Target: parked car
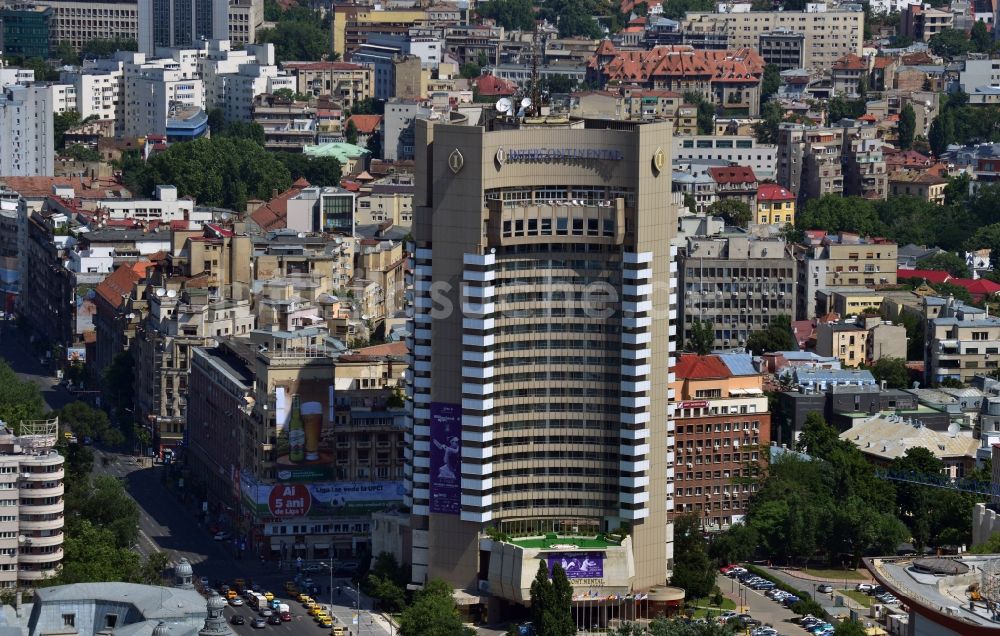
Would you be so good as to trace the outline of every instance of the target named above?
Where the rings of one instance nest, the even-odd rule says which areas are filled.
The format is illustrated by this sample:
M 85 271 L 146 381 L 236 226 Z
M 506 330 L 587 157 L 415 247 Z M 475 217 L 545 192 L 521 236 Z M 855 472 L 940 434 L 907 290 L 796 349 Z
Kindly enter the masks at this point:
M 875 589 L 875 585 L 867 583 L 858 583 L 855 587 L 856 592 L 857 591 L 868 593 Z
M 822 584 L 817 587 L 817 590 L 819 593 L 828 594 L 832 593 L 834 589 L 831 585 L 827 584 Z

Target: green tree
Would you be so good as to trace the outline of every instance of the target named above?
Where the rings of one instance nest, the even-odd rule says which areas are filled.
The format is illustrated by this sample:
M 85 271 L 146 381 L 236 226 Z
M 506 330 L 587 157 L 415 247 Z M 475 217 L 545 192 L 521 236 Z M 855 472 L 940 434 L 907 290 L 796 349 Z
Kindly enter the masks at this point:
M 929 39 L 928 44 L 933 53 L 942 57 L 951 58 L 968 53 L 971 48 L 972 44 L 963 31 L 949 28 L 940 31 Z
M 20 431 L 20 422 L 42 418 L 46 410 L 42 396 L 37 385 L 29 381 L 22 381 L 5 361 L 0 358 L 0 421 L 4 422 L 17 433 Z
M 865 627 L 861 622 L 849 619 L 845 619 L 836 625 L 834 632 L 834 636 L 866 636 L 868 633 Z
M 761 121 L 755 124 L 754 131 L 758 142 L 764 144 L 776 144 L 778 140 L 778 132 L 783 116 L 780 103 L 772 100 L 763 104 L 762 108 Z
M 479 77 L 482 71 L 479 65 L 474 62 L 468 62 L 461 65 L 459 69 L 460 76 L 466 79 L 474 79 Z
M 249 139 L 222 136 L 217 138 L 203 138 L 181 144 L 174 144 L 164 151 L 153 155 L 145 165 L 126 160 L 123 169 L 123 179 L 133 192 L 151 195 L 156 184 L 171 183 L 177 186 L 179 195 L 194 197 L 200 205 L 218 206 L 240 211 L 244 210 L 247 198 L 269 199 L 273 190 L 285 191 L 291 183 L 289 171 L 276 156 Z
M 898 139 L 900 148 L 904 149 L 908 149 L 912 146 L 916 129 L 915 113 L 911 104 L 907 103 L 903 108 L 900 114 L 900 118 L 898 124 Z
M 674 521 L 675 557 L 671 584 L 683 588 L 689 598 L 701 598 L 709 596 L 715 588 L 715 568 L 707 554 L 702 536 L 701 519 L 697 513 L 679 515 Z
M 75 111 L 68 111 L 60 113 L 53 114 L 53 132 L 55 147 L 58 150 L 65 147 L 65 134 L 68 129 L 78 126 L 81 122 L 81 118 L 79 113 Z
M 85 42 L 81 48 L 81 56 L 87 59 L 108 57 L 119 51 L 138 51 L 138 44 L 135 39 L 127 38 L 113 38 L 109 39 L 93 39 Z
M 293 181 L 304 177 L 311 185 L 322 187 L 339 185 L 342 174 L 342 166 L 334 157 L 312 157 L 299 153 L 280 152 L 271 154 L 286 167 Z
M 714 535 L 709 545 L 709 555 L 718 562 L 724 564 L 734 563 L 748 560 L 752 558 L 759 539 L 754 528 L 744 523 L 734 523 L 727 529 Z
M 494 20 L 497 24 L 507 30 L 514 30 L 529 31 L 533 29 L 535 24 L 534 11 L 534 4 L 529 0 L 490 0 L 476 5 L 476 13 L 482 18 Z
M 969 276 L 969 269 L 965 259 L 952 252 L 942 252 L 923 259 L 921 259 L 916 263 L 919 269 L 946 271 L 954 277 L 962 278 Z
M 831 124 L 838 122 L 843 118 L 854 119 L 866 113 L 866 105 L 865 101 L 861 99 L 853 100 L 848 100 L 841 96 L 837 96 L 828 100 L 827 109 L 828 115 L 828 119 Z
M 52 54 L 54 58 L 60 60 L 65 65 L 71 65 L 75 66 L 81 63 L 81 56 L 76 52 L 71 43 L 64 40 L 60 40 Z
M 554 564 L 552 574 L 552 597 L 553 605 L 550 612 L 553 629 L 539 634 L 539 636 L 574 636 L 577 632 L 572 612 L 573 600 L 573 593 L 571 585 L 565 572 L 560 564 Z
M 357 127 L 353 121 L 349 120 L 345 130 L 345 139 L 349 144 L 357 145 L 359 136 Z
M 275 47 L 275 55 L 278 62 L 293 61 L 308 61 L 319 60 L 330 51 L 332 43 L 329 34 L 321 26 L 322 21 L 291 20 L 279 22 L 275 27 L 258 31 L 257 37 L 258 43 L 273 43 Z
M 864 235 L 881 235 L 885 229 L 874 206 L 870 201 L 857 197 L 843 197 L 830 195 L 808 200 L 805 206 L 797 215 L 796 226 L 803 229 L 820 229 L 832 233 L 844 231 L 854 232 Z
M 971 547 L 968 551 L 977 554 L 995 554 L 1000 553 L 1000 532 L 993 532 L 985 542 Z
M 767 102 L 771 96 L 778 92 L 781 82 L 780 70 L 775 64 L 767 64 L 764 68 L 760 91 L 761 109 Z
M 672 0 L 662 5 L 663 16 L 670 19 L 679 20 L 684 19 L 687 12 L 691 12 L 714 11 L 714 5 L 713 0 Z
M 871 373 L 878 382 L 885 381 L 887 386 L 894 389 L 904 389 L 909 387 L 909 374 L 907 369 L 905 360 L 898 358 L 881 358 L 874 363 L 870 368 Z
M 698 209 L 697 206 L 697 202 L 694 196 L 688 192 L 683 193 L 683 203 L 690 213 L 697 213 Z
M 427 582 L 424 588 L 415 594 L 413 602 L 400 615 L 398 633 L 402 636 L 474 636 L 476 632 L 463 624 L 453 598 L 451 585 L 439 579 Z
M 993 39 L 985 24 L 982 20 L 977 20 L 971 30 L 970 39 L 972 47 L 976 52 L 983 53 L 989 53 L 993 45 Z
M 798 351 L 798 344 L 793 335 L 789 315 L 780 315 L 772 318 L 765 329 L 752 332 L 747 339 L 746 348 L 756 355 L 773 351 Z
M 101 155 L 95 149 L 79 144 L 74 144 L 67 147 L 63 153 L 66 156 L 71 158 L 76 161 L 85 162 L 97 162 L 101 161 Z
M 840 443 L 837 430 L 826 422 L 822 415 L 818 412 L 810 412 L 806 418 L 796 448 L 801 452 L 806 452 L 811 456 L 824 459 L 832 456 L 834 450 Z
M 945 201 L 946 205 L 964 204 L 969 200 L 971 179 L 970 175 L 966 171 L 959 174 L 952 176 L 948 179 L 948 183 L 945 187 Z
M 709 214 L 715 216 L 721 216 L 728 225 L 744 228 L 753 220 L 753 211 L 748 203 L 733 198 L 719 199 L 711 205 L 708 210 Z
M 934 118 L 929 129 L 928 138 L 929 143 L 934 154 L 938 156 L 945 152 L 955 136 L 954 117 L 950 112 L 945 112 Z
M 691 335 L 685 343 L 685 350 L 696 353 L 699 355 L 706 355 L 710 353 L 713 348 L 715 338 L 714 325 L 710 320 L 694 320 L 691 325 Z

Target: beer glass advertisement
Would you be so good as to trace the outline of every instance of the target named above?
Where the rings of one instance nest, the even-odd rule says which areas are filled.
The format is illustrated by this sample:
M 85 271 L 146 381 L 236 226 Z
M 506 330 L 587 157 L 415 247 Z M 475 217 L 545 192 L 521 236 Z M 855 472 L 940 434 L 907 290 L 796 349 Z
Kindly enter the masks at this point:
M 281 517 L 301 516 L 318 517 L 354 516 L 397 509 L 403 505 L 405 486 L 402 481 L 384 481 L 370 482 L 350 481 L 303 484 L 259 484 L 244 472 L 240 477 L 243 500 L 257 515 Z
M 430 457 L 430 511 L 434 513 L 453 514 L 461 514 L 461 428 L 462 410 L 461 405 L 433 402 L 430 411 L 431 418 L 430 429 L 431 440 Z
M 310 482 L 334 479 L 334 455 L 333 448 L 335 436 L 334 387 L 327 381 L 299 381 L 295 394 L 287 387 L 277 387 L 275 391 L 275 405 L 277 436 L 276 475 L 281 482 Z

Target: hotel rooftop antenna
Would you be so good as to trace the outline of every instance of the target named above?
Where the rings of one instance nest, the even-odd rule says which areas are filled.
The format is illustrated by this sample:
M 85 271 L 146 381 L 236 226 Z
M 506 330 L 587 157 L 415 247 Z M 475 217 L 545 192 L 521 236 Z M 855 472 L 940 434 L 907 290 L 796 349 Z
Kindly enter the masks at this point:
M 532 57 L 531 80 L 531 99 L 534 106 L 534 110 L 533 115 L 541 115 L 541 105 L 539 81 L 538 68 L 538 26 L 536 21 L 532 33 Z

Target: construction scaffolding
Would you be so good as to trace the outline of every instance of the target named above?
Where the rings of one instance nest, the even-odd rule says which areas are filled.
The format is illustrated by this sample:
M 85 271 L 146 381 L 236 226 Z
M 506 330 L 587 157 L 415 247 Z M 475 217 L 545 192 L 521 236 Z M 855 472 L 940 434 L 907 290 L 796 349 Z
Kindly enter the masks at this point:
M 20 423 L 18 440 L 23 452 L 32 454 L 50 450 L 57 444 L 59 424 L 58 417 L 46 420 L 22 420 Z

